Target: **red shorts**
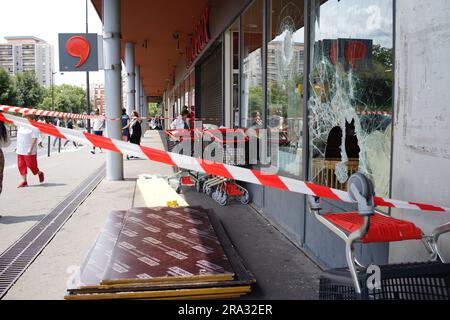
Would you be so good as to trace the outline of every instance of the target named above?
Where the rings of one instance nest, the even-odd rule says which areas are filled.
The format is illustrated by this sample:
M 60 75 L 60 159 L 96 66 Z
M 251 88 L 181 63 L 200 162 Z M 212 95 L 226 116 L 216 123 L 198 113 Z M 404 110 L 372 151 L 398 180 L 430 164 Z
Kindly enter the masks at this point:
M 33 175 L 37 175 L 39 172 L 37 160 L 37 155 L 18 155 L 18 168 L 21 175 L 26 175 L 27 173 L 27 168 L 28 170 L 29 168 Z

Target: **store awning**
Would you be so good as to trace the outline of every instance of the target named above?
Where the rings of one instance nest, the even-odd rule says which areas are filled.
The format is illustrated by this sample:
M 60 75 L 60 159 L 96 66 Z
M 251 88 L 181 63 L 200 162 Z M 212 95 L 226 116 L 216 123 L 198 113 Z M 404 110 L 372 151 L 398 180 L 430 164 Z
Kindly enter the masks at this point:
M 147 95 L 156 96 L 161 96 L 169 81 L 172 81 L 175 68 L 185 50 L 191 34 L 207 5 L 208 0 L 192 0 L 188 1 L 168 0 L 127 0 L 121 2 L 122 42 L 122 58 L 124 58 L 124 43 L 133 41 L 136 45 L 136 64 L 140 65 L 144 88 Z M 91 0 L 100 17 L 102 16 L 102 0 Z

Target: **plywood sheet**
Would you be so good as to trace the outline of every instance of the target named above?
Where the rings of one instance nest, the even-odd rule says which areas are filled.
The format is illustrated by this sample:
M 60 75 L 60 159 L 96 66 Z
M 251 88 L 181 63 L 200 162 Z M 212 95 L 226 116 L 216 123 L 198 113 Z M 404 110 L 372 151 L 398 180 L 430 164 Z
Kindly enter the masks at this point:
M 149 298 L 161 299 L 174 297 L 185 298 L 195 296 L 202 296 L 205 298 L 219 294 L 224 295 L 241 295 L 250 292 L 250 286 L 240 286 L 242 287 L 222 288 L 210 288 L 192 289 L 170 290 L 151 291 L 141 292 L 126 292 L 110 293 L 94 294 L 72 295 L 68 295 L 64 298 L 67 300 L 100 300 L 123 299 L 151 299 Z
M 69 286 L 66 298 L 72 300 L 124 299 L 133 298 L 138 299 L 216 299 L 235 298 L 244 295 L 249 292 L 251 284 L 255 282 L 254 276 L 245 267 L 243 262 L 234 247 L 225 230 L 215 214 L 210 210 L 206 210 L 200 207 L 191 207 L 187 210 L 177 209 L 184 212 L 193 210 L 205 213 L 208 217 L 209 221 L 234 273 L 234 279 L 222 281 L 205 281 L 205 279 L 185 278 L 179 279 L 175 277 L 167 278 L 165 282 L 158 278 L 146 279 L 154 282 L 135 283 L 131 282 L 125 283 L 101 284 L 100 277 L 104 272 L 111 259 L 112 248 L 117 241 L 106 242 L 102 239 L 118 239 L 124 220 L 125 211 L 111 213 L 95 244 L 91 249 L 81 270 L 92 270 L 95 277 L 85 278 L 90 274 L 84 274 L 84 285 L 78 286 Z M 102 260 L 95 257 L 101 254 L 105 248 L 109 252 L 108 257 L 103 264 L 96 262 L 94 269 L 85 267 L 92 264 L 92 260 Z M 150 295 L 146 293 L 156 291 L 178 292 L 178 294 L 185 292 L 186 295 L 177 295 L 159 296 Z M 246 287 L 245 292 L 219 293 L 215 290 L 224 288 L 231 290 L 238 290 Z M 210 292 L 200 291 L 202 295 L 193 289 L 215 289 Z M 157 212 L 172 210 L 168 208 L 155 208 Z
M 100 283 L 104 276 L 104 274 L 111 258 L 112 252 L 115 246 L 123 225 L 123 221 L 126 213 L 126 211 L 112 211 L 109 215 L 94 244 L 89 251 L 78 273 L 73 277 L 68 290 L 91 286 L 96 286 Z
M 209 218 L 208 211 L 198 207 L 176 208 L 138 208 L 129 210 L 124 220 L 124 225 L 117 240 L 110 262 L 105 274 L 102 284 L 159 283 L 214 281 L 232 280 L 234 276 L 234 271 L 223 250 Z

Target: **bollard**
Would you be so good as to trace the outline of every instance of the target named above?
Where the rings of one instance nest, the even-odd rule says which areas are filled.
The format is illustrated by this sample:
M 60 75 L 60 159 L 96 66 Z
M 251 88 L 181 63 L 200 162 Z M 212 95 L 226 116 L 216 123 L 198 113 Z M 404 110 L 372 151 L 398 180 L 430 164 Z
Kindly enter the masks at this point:
M 62 152 L 61 151 L 61 138 L 58 138 L 58 153 Z
M 48 148 L 47 153 L 48 157 L 50 157 L 51 151 L 51 138 L 49 134 L 48 136 L 48 140 L 47 138 L 48 142 L 48 146 L 47 150 Z

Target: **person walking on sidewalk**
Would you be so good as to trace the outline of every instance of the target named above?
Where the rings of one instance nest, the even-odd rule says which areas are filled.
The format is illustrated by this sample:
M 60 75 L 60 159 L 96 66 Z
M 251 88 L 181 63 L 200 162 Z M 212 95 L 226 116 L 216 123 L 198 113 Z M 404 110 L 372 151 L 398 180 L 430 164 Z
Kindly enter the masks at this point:
M 62 122 L 60 118 L 56 118 L 54 121 L 54 125 L 57 127 L 62 127 Z M 57 142 L 58 142 L 62 139 L 58 137 L 55 137 L 53 144 L 53 147 L 55 147 Z
M 74 128 L 73 120 L 72 119 L 68 119 L 67 122 L 66 127 L 69 129 L 73 130 Z M 72 141 L 72 142 L 75 147 L 75 148 L 79 148 L 78 147 L 75 141 Z M 67 140 L 64 144 L 64 147 L 66 147 L 66 146 L 70 141 L 71 140 Z
M 46 136 L 45 134 L 41 133 L 40 132 L 40 136 L 38 145 L 40 148 L 44 148 L 43 141 L 45 140 Z M 38 120 L 39 123 L 46 123 L 45 118 L 43 117 L 39 117 Z
M 131 134 L 130 137 L 130 143 L 140 145 L 141 142 L 142 132 L 141 120 L 137 111 L 133 111 L 132 114 L 132 119 L 129 125 Z M 127 159 L 134 158 L 136 158 L 134 156 L 128 157 L 127 155 Z
M 29 168 L 32 174 L 39 177 L 39 182 L 43 183 L 45 179 L 43 172 L 39 170 L 38 166 L 37 155 L 37 147 L 39 136 L 39 131 L 36 129 L 32 129 L 19 126 L 17 132 L 17 146 L 16 150 L 18 157 L 18 169 L 22 177 L 22 181 L 19 185 L 18 188 L 28 187 L 27 176 L 27 172 Z M 24 115 L 24 118 L 32 119 L 32 115 Z
M 98 109 L 95 111 L 95 115 L 96 117 L 93 121 L 93 130 L 92 132 L 94 135 L 103 136 L 103 132 L 105 128 L 105 121 L 103 117 L 100 117 L 100 112 Z M 94 146 L 91 152 L 93 154 L 97 153 L 96 152 L 96 147 Z M 100 147 L 100 152 L 102 152 L 102 150 Z
M 5 162 L 4 155 L 2 149 L 7 147 L 9 146 L 11 142 L 9 136 L 8 131 L 4 123 L 0 121 L 0 194 L 2 193 L 3 181 L 4 164 Z M 1 214 L 0 217 L 1 219 Z

